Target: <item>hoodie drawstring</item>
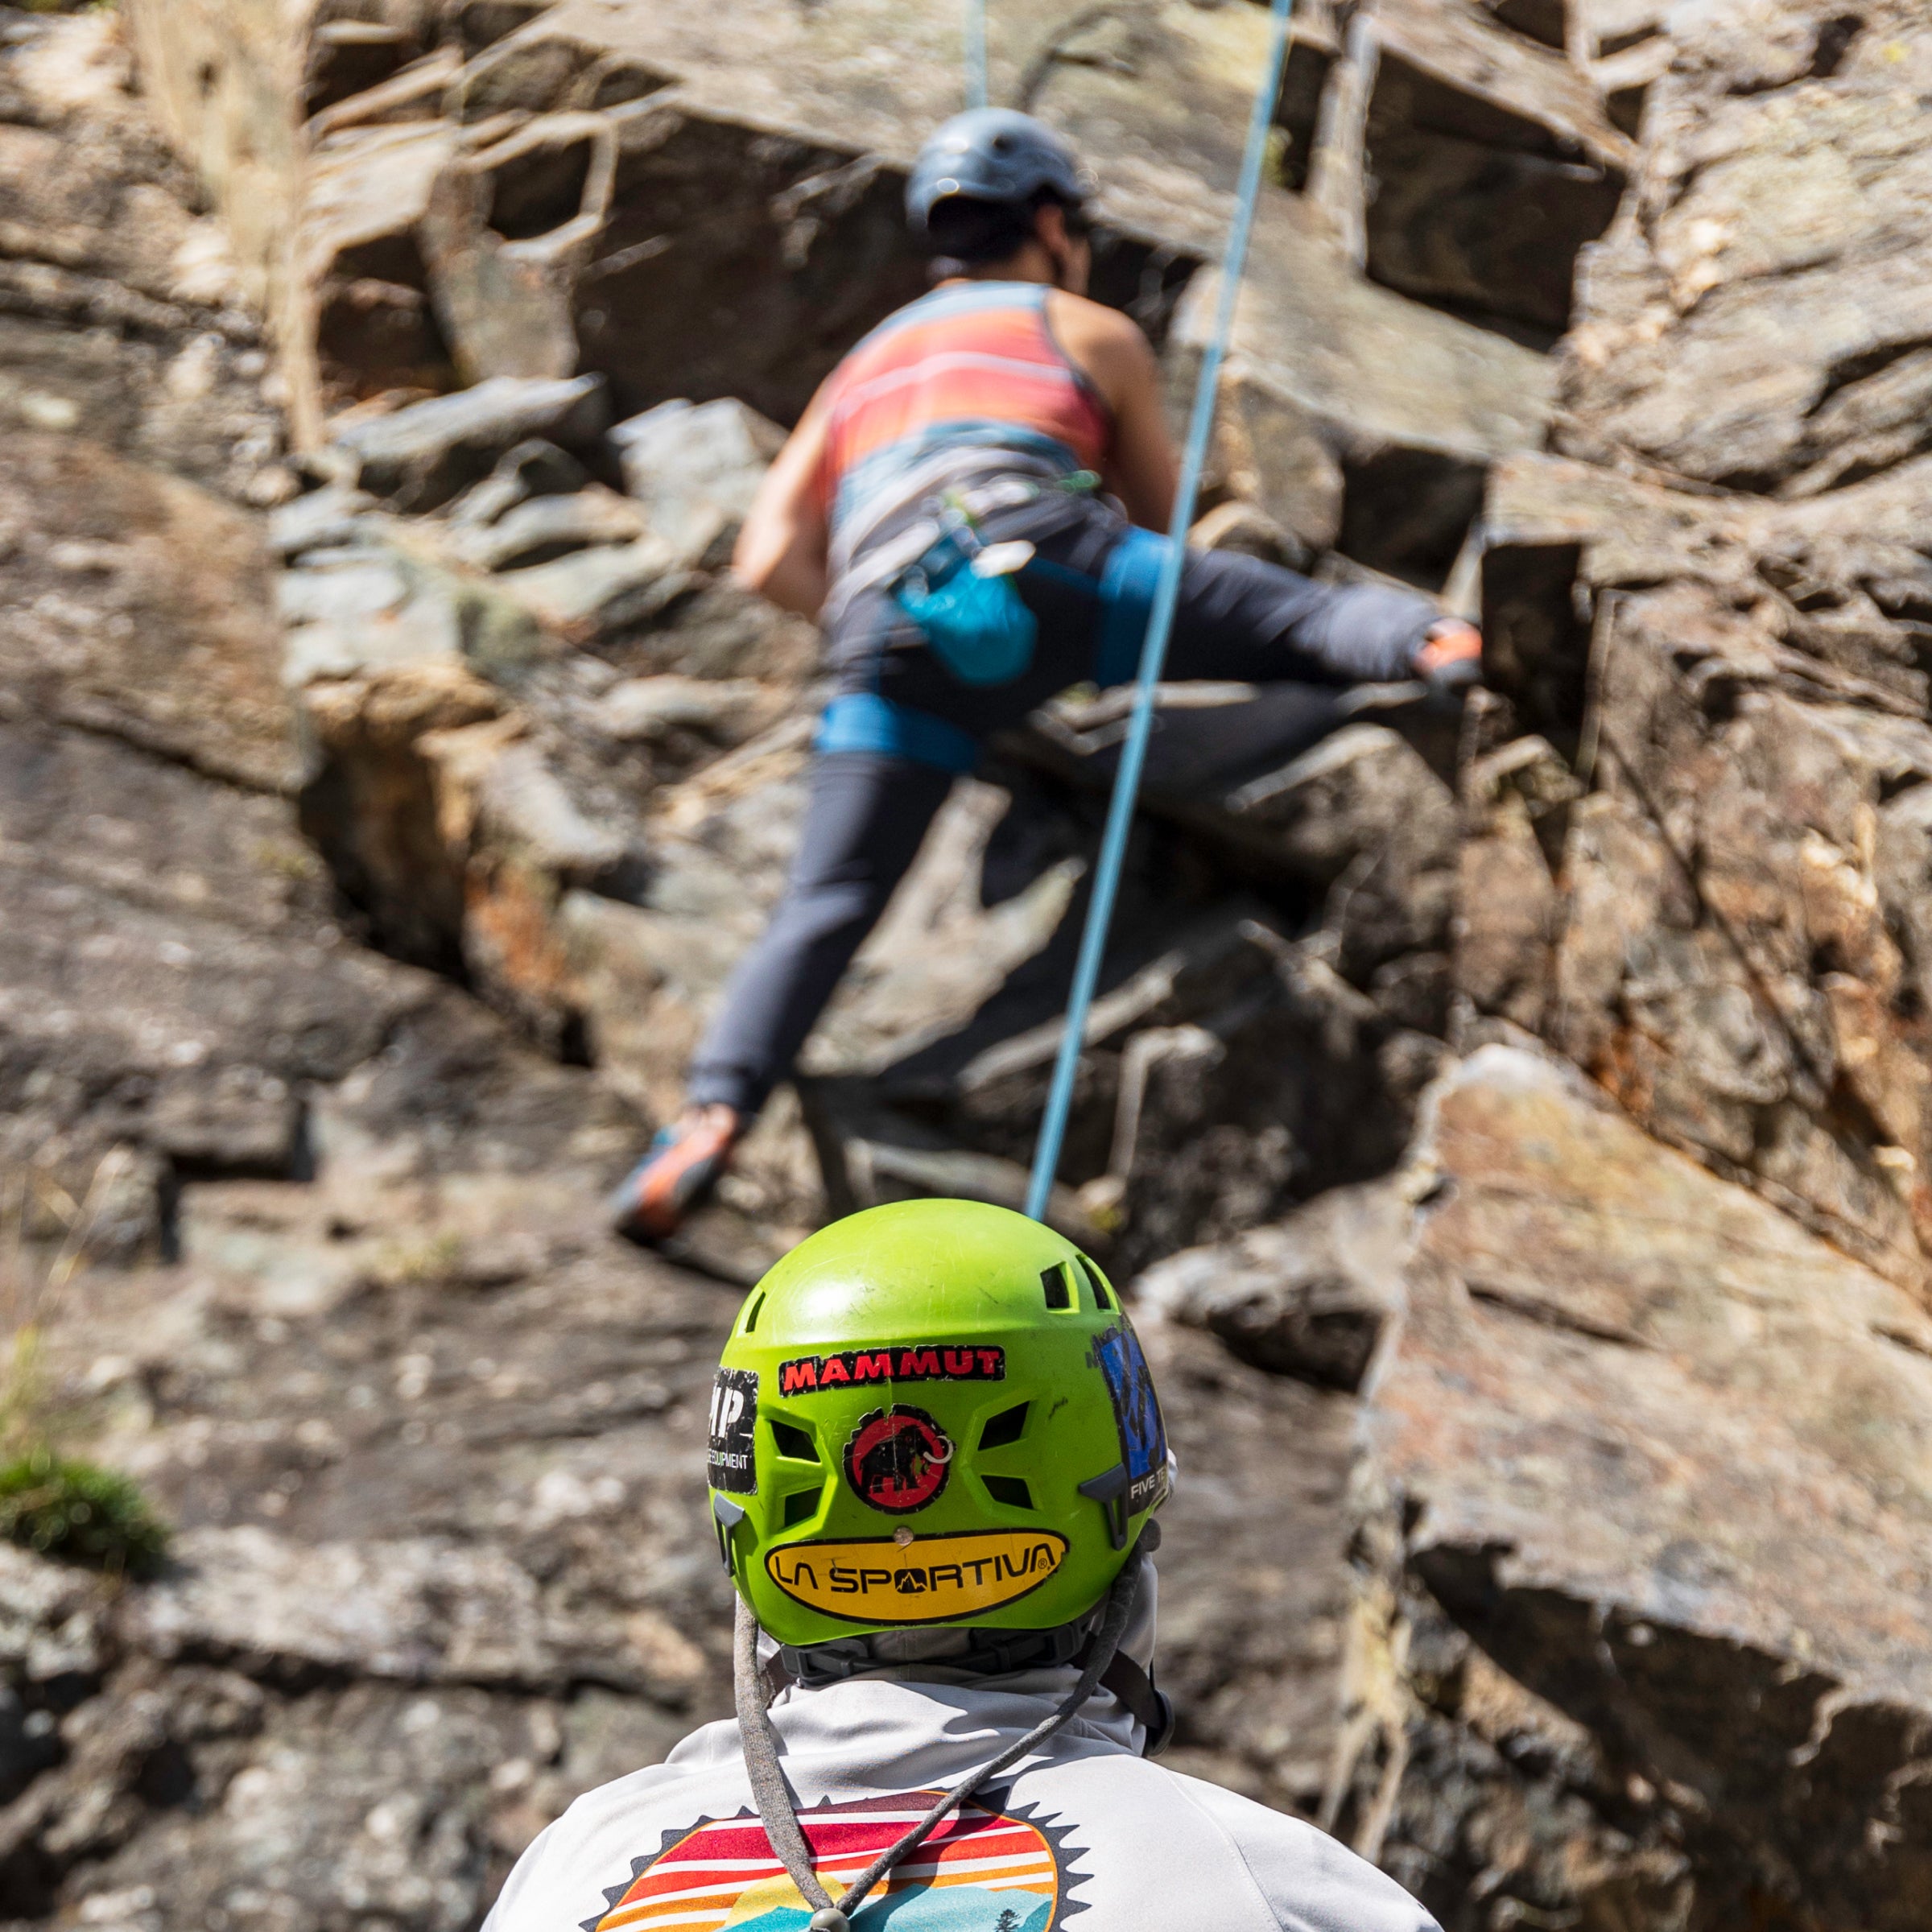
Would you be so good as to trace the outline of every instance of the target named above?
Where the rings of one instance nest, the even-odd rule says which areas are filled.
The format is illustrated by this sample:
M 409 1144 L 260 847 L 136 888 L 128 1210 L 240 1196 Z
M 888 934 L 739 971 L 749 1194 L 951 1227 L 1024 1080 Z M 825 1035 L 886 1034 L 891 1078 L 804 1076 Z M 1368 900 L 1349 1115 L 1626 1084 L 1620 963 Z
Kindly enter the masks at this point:
M 849 1932 L 850 1921 L 875 1885 L 992 1778 L 1036 1749 L 1075 1717 L 1093 1695 L 1115 1658 L 1138 1593 L 1144 1556 L 1137 1554 L 1116 1577 L 1079 1682 L 1055 1711 L 942 1797 L 916 1824 L 861 1873 L 836 1904 L 817 1876 L 811 1850 L 781 1768 L 778 1741 L 766 1707 L 766 1683 L 758 1654 L 759 1624 L 741 1596 L 737 1600 L 734 1637 L 734 1690 L 745 1765 L 756 1806 L 772 1849 L 813 1911 L 810 1932 Z

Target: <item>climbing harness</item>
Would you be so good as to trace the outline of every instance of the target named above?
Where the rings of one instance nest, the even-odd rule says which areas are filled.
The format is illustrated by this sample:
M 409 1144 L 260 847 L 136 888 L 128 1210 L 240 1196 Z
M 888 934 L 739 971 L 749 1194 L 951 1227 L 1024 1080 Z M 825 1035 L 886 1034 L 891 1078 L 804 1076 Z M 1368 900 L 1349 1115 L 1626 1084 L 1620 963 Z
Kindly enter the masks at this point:
M 1254 98 L 1235 206 L 1223 258 L 1216 323 L 1203 357 L 1169 535 L 1164 539 L 1148 532 L 1121 565 L 1118 600 L 1103 621 L 1104 634 L 1120 637 L 1137 605 L 1126 585 L 1155 580 L 1141 647 L 1133 708 L 1116 778 L 1067 1013 L 1030 1181 L 1026 1212 L 1036 1220 L 1044 1219 L 1059 1167 L 1088 1021 L 1097 984 L 1153 724 L 1155 698 L 1171 634 L 1186 551 L 1213 423 L 1220 372 L 1232 328 L 1267 147 L 1287 53 L 1294 0 L 1273 0 L 1270 43 L 1265 72 Z
M 835 1901 L 820 1880 L 780 1762 L 778 1741 L 766 1707 L 767 1683 L 758 1653 L 759 1624 L 742 1596 L 737 1600 L 734 1637 L 734 1693 L 748 1777 L 768 1841 L 807 1902 L 813 1907 L 811 1932 L 848 1932 L 850 1922 L 873 1888 L 991 1779 L 1037 1750 L 1079 1714 L 1113 1664 L 1140 1589 L 1144 1559 L 1137 1554 L 1118 1575 L 1108 1595 L 1101 1621 L 1091 1639 L 1087 1661 L 1075 1687 L 1053 1713 L 942 1796 L 908 1831 L 873 1861 Z

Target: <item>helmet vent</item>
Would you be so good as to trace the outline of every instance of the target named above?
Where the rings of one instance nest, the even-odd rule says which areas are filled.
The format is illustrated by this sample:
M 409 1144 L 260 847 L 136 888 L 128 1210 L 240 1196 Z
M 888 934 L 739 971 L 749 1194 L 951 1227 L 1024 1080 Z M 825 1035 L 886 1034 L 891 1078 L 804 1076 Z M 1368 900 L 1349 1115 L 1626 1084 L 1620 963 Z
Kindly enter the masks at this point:
M 981 1479 L 989 1493 L 995 1501 L 1010 1506 L 1030 1510 L 1034 1507 L 1029 1487 L 1022 1479 L 1006 1476 L 986 1476 Z
M 787 1422 L 773 1418 L 770 1424 L 772 1435 L 780 1456 L 815 1463 L 820 1459 L 812 1439 L 805 1431 Z
M 742 1332 L 748 1335 L 754 1331 L 766 1297 L 762 1292 L 753 1300 L 745 1317 Z
M 990 1418 L 984 1427 L 980 1443 L 981 1451 L 1007 1447 L 1018 1441 L 1024 1432 L 1030 1405 L 1022 1403 L 1000 1413 Z
M 783 1526 L 788 1530 L 809 1520 L 816 1512 L 822 1493 L 822 1488 L 795 1492 L 784 1498 L 782 1515 Z
M 1103 1311 L 1111 1309 L 1114 1304 L 1108 1287 L 1094 1264 L 1082 1253 L 1078 1258 L 1092 1289 L 1097 1307 Z
M 1041 1278 L 1046 1309 L 1063 1311 L 1074 1306 L 1072 1290 L 1064 1264 L 1059 1264 L 1042 1271 Z

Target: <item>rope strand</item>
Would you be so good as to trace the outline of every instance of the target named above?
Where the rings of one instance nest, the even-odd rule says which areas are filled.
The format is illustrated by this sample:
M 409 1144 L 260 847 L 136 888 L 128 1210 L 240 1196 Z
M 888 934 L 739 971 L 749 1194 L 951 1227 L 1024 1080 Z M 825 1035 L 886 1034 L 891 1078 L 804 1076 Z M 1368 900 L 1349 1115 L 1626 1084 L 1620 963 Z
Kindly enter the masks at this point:
M 1168 542 L 1141 657 L 1131 719 L 1116 778 L 1063 1033 L 1030 1181 L 1026 1213 L 1043 1221 L 1058 1171 L 1084 1037 L 1105 948 L 1153 723 L 1155 696 L 1170 639 L 1185 556 L 1212 427 L 1221 369 L 1231 332 L 1274 114 L 1286 59 L 1294 0 L 1274 0 L 1268 64 L 1253 102 L 1235 207 L 1223 259 L 1216 318 L 1202 363 Z
M 989 104 L 989 80 L 986 0 L 966 0 L 965 50 L 967 105 L 970 109 L 982 109 Z

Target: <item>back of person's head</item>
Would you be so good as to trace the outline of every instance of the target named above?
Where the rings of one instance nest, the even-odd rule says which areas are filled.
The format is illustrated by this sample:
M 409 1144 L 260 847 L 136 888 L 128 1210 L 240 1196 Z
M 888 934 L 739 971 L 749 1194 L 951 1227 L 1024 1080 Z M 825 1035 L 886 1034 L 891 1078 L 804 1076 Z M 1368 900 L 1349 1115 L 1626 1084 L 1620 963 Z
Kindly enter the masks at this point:
M 1009 260 L 1035 235 L 1040 209 L 1051 205 L 1062 210 L 1071 233 L 1086 232 L 1086 204 L 1093 186 L 1069 143 L 1046 122 L 1014 110 L 984 108 L 956 116 L 935 131 L 922 149 L 906 184 L 906 208 L 912 235 L 942 273 L 969 272 Z
M 808 1683 L 923 1660 L 987 1674 L 1070 1662 L 1079 1654 L 1170 1486 L 1167 1443 L 1150 1370 L 1128 1316 L 1098 1266 L 1059 1233 L 1008 1210 L 969 1201 L 923 1200 L 886 1206 L 846 1218 L 809 1238 L 773 1268 L 747 1298 L 724 1351 L 712 1406 L 709 1476 L 719 1549 L 736 1587 L 797 1680 Z
M 1086 232 L 1084 212 L 1050 188 L 1042 188 L 1022 204 L 992 203 L 957 196 L 937 203 L 929 214 L 921 238 L 937 277 L 979 270 L 1010 261 L 1036 235 L 1038 211 L 1051 205 L 1063 209 L 1070 233 L 1077 237 Z

